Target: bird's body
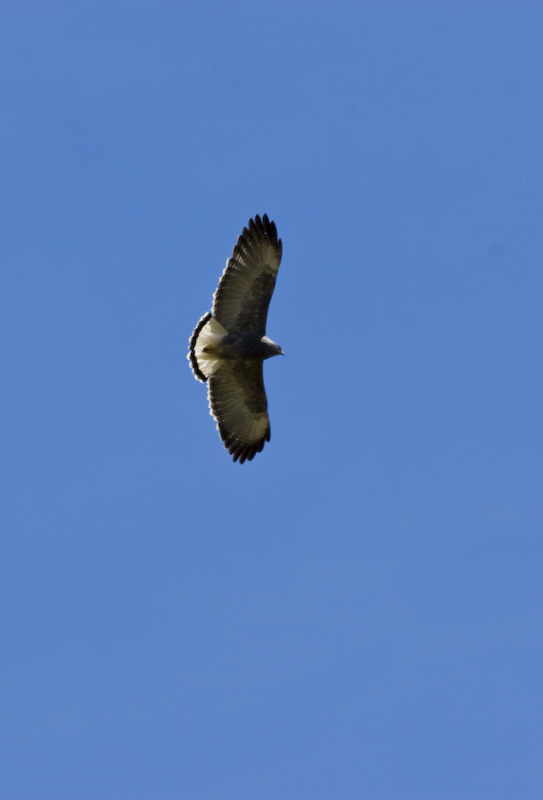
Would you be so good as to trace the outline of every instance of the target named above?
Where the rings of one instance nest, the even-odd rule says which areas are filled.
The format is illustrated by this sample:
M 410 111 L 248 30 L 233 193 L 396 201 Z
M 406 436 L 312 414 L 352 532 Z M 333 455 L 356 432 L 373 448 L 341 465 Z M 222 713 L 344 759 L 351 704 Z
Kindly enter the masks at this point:
M 262 366 L 263 360 L 282 353 L 281 348 L 265 335 L 267 313 L 282 255 L 282 243 L 277 237 L 276 225 L 264 215 L 262 219 L 257 215 L 243 231 L 226 266 L 214 296 L 212 315 L 208 312 L 200 319 L 190 339 L 188 357 L 193 373 L 198 380 L 208 383 L 208 396 L 211 415 L 216 419 L 219 432 L 234 461 L 251 460 L 271 438 Z
M 278 346 L 267 337 L 260 337 L 256 334 L 248 333 L 232 333 L 223 335 L 215 344 L 207 346 L 206 351 L 213 354 L 220 359 L 252 359 L 263 360 L 282 352 Z

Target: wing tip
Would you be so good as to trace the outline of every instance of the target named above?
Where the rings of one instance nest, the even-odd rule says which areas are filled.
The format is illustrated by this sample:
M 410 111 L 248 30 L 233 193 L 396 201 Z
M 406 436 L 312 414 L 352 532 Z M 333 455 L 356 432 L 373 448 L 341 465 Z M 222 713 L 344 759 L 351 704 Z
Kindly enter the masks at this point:
M 256 454 L 262 451 L 266 441 L 270 441 L 269 431 L 269 427 L 267 432 L 263 438 L 257 442 L 250 445 L 243 445 L 233 444 L 229 446 L 225 443 L 225 447 L 233 458 L 233 462 L 238 461 L 241 465 L 246 461 L 252 461 Z
M 282 241 L 278 238 L 276 225 L 274 221 L 270 221 L 268 216 L 265 212 L 261 218 L 258 213 L 248 221 L 248 226 L 244 228 L 238 239 L 238 247 L 242 245 L 245 237 L 252 237 L 256 235 L 259 238 L 268 238 L 270 244 L 275 248 L 280 261 L 282 254 Z
M 227 443 L 225 440 L 225 447 L 233 458 L 234 462 L 239 461 L 240 465 L 246 461 L 252 461 L 256 454 L 263 451 L 266 442 L 269 442 L 271 437 L 271 429 L 269 423 L 267 429 L 262 438 L 256 442 L 249 444 L 241 444 L 234 442 Z
M 242 443 L 234 436 L 228 434 L 221 424 L 217 421 L 217 428 L 225 448 L 232 457 L 233 461 L 242 464 L 246 461 L 252 461 L 256 454 L 262 451 L 266 442 L 269 442 L 271 437 L 271 431 L 269 423 L 263 436 L 255 442 L 247 443 Z

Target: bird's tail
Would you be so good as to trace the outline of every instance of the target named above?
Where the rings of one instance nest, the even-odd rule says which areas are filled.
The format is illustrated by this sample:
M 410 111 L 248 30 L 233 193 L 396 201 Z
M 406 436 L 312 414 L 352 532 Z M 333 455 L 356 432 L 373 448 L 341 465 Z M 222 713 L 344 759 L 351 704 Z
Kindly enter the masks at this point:
M 214 353 L 215 347 L 228 332 L 210 313 L 206 313 L 199 321 L 191 337 L 189 344 L 189 353 L 187 357 L 189 359 L 192 371 L 197 379 L 204 382 L 219 368 L 221 361 Z

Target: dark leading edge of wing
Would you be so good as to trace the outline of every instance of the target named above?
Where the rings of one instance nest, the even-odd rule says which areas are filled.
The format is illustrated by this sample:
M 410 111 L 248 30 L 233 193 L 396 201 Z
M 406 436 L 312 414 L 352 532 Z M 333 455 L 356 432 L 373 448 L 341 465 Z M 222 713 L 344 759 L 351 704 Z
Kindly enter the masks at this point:
M 262 219 L 257 215 L 249 221 L 249 227 L 244 229 L 233 251 L 233 255 L 228 261 L 213 299 L 213 315 L 230 333 L 249 332 L 265 335 L 268 308 L 274 289 L 282 253 L 282 242 L 278 239 L 275 223 L 264 214 Z

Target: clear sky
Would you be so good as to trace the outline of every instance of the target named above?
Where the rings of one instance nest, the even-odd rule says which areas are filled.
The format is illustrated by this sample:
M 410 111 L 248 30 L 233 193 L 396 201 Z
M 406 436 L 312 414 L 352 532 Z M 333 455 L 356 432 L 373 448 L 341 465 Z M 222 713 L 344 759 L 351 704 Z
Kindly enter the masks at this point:
M 3 2 L 0 7 L 1 521 L 0 797 L 4 800 L 539 800 L 543 795 L 543 4 L 539 2 L 291 2 Z M 239 233 L 255 213 L 267 213 L 277 224 L 285 252 L 268 320 L 268 333 L 287 354 L 264 365 L 273 438 L 252 463 L 232 464 L 208 413 L 205 388 L 194 380 L 186 360 L 188 336 L 204 312 Z

